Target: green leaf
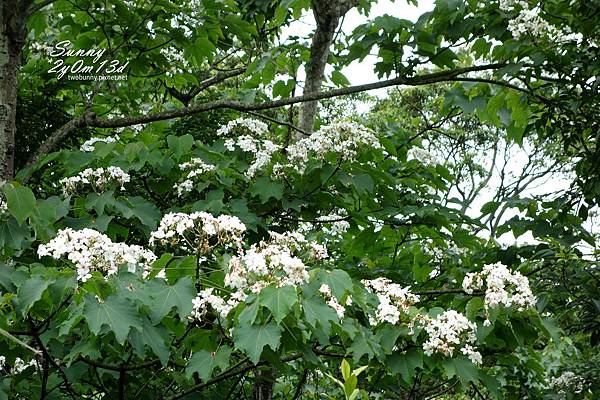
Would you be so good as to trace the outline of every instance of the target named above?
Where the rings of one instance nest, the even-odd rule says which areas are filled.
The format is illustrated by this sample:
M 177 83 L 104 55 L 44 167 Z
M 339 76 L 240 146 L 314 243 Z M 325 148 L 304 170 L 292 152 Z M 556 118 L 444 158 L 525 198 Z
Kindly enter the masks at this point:
M 170 354 L 170 351 L 166 343 L 169 341 L 169 336 L 167 330 L 161 326 L 154 326 L 148 318 L 144 318 L 142 328 L 141 330 L 132 330 L 130 334 L 130 341 L 135 342 L 139 342 L 140 344 L 149 346 L 161 362 L 163 366 L 167 365 Z M 140 358 L 144 356 L 144 354 L 140 354 Z
M 201 380 L 205 383 L 212 376 L 212 372 L 218 367 L 223 372 L 228 366 L 231 354 L 233 350 L 227 346 L 222 346 L 215 352 L 210 352 L 207 350 L 203 349 L 194 353 L 189 361 L 185 372 L 188 379 L 192 377 L 193 373 L 197 373 Z
M 396 352 L 389 357 L 388 364 L 391 371 L 395 374 L 400 374 L 403 379 L 407 382 L 411 382 L 417 368 L 423 368 L 423 357 L 422 353 L 413 348 L 411 348 L 404 353 Z
M 472 362 L 465 357 L 461 355 L 453 358 L 449 358 L 444 360 L 443 364 L 448 378 L 451 378 L 457 375 L 460 381 L 465 388 L 470 382 L 476 382 L 478 379 L 478 372 L 476 368 Z
M 298 300 L 296 291 L 293 286 L 285 286 L 278 288 L 268 286 L 261 290 L 259 297 L 260 304 L 270 310 L 273 316 L 277 322 L 281 322 L 289 313 Z
M 46 280 L 39 276 L 36 276 L 26 281 L 19 287 L 17 292 L 19 301 L 19 307 L 23 316 L 25 316 L 29 310 L 37 301 L 41 299 L 43 293 L 48 287 L 52 282 L 52 280 Z
M 12 214 L 19 224 L 23 224 L 26 219 L 34 214 L 36 201 L 34 194 L 29 188 L 21 186 L 16 187 L 11 184 L 4 185 L 4 192 L 6 197 L 8 210 Z
M 480 212 L 482 213 L 482 217 L 488 214 L 492 213 L 496 211 L 500 205 L 500 203 L 495 201 L 491 201 L 486 203 L 481 207 Z
M 107 297 L 103 302 L 88 293 L 85 298 L 84 315 L 91 332 L 98 335 L 102 326 L 108 326 L 115 335 L 118 342 L 123 344 L 125 341 L 131 328 L 141 330 L 142 326 L 137 309 L 131 302 L 126 299 L 113 295 Z
M 318 329 L 319 326 L 323 327 L 324 333 L 328 334 L 330 329 L 330 325 L 329 321 L 337 322 L 338 317 L 335 311 L 321 300 L 318 298 L 310 298 L 302 301 L 302 306 L 306 320 L 314 329 Z
M 263 203 L 267 203 L 269 199 L 273 198 L 276 200 L 280 200 L 283 196 L 283 185 L 279 182 L 274 182 L 268 177 L 258 177 L 252 187 L 252 192 L 260 198 Z
M 257 326 L 255 325 L 245 325 L 235 328 L 234 339 L 236 348 L 244 351 L 255 365 L 258 362 L 265 346 L 269 346 L 274 351 L 276 351 L 279 345 L 281 336 L 281 328 L 274 322 L 270 322 L 269 324 Z
M 175 136 L 171 135 L 167 136 L 167 141 L 169 149 L 173 151 L 174 155 L 179 158 L 190 151 L 193 145 L 194 141 L 193 136 L 187 134 L 182 136 Z
M 173 307 L 176 307 L 180 316 L 185 317 L 191 313 L 192 309 L 192 301 L 196 295 L 196 291 L 190 277 L 186 277 L 178 280 L 174 285 L 168 285 L 165 280 L 158 278 L 148 282 L 148 290 L 151 294 L 154 300 L 150 307 L 150 317 L 154 325 L 158 323 L 171 311 Z
M 331 80 L 335 85 L 344 87 L 350 85 L 349 81 L 344 74 L 337 70 L 334 70 L 331 75 Z
M 349 275 L 344 271 L 337 269 L 335 269 L 326 276 L 325 282 L 329 287 L 337 299 L 341 301 L 344 296 L 346 291 L 350 291 L 352 289 L 353 285 L 352 281 Z

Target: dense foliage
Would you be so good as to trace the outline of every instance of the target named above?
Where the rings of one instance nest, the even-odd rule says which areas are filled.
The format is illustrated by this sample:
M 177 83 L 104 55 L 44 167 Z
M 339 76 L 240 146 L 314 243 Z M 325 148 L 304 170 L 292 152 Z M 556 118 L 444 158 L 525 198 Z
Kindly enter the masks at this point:
M 253 399 L 596 398 L 599 392 L 600 296 L 594 219 L 598 199 L 597 96 L 598 4 L 560 1 L 442 1 L 414 22 L 386 15 L 368 19 L 371 1 L 352 3 L 367 22 L 331 41 L 332 54 L 325 54 L 324 90 L 299 96 L 301 68 L 314 60 L 316 38 L 308 51 L 305 38 L 283 34 L 305 12 L 324 6 L 306 1 L 197 1 L 61 0 L 31 3 L 20 77 L 16 147 L 17 177 L 4 183 L 0 205 L 0 398 L 95 399 L 178 398 Z M 127 81 L 93 82 L 64 79 L 52 73 L 54 45 L 67 39 L 74 48 L 108 48 L 108 56 L 127 63 Z M 407 85 L 420 87 L 391 89 L 381 100 L 364 95 L 365 88 L 351 86 L 342 69 L 374 52 L 378 51 L 375 70 L 383 80 L 376 87 Z M 314 133 L 296 127 L 308 100 L 323 99 Z M 569 191 L 551 187 L 558 179 L 570 183 Z

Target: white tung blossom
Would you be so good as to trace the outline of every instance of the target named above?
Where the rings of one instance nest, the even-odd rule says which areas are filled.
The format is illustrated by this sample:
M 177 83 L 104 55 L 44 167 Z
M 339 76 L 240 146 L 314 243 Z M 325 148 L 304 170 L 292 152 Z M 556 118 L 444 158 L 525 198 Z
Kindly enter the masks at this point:
M 241 133 L 239 132 L 249 133 L 258 137 L 263 136 L 268 132 L 268 125 L 261 121 L 253 119 L 247 118 L 238 118 L 238 119 L 230 121 L 225 125 L 221 127 L 217 130 L 217 135 L 226 136 L 233 132 Z
M 428 339 L 423 345 L 424 353 L 429 356 L 435 353 L 439 353 L 447 357 L 452 357 L 458 352 L 465 354 L 474 364 L 481 364 L 482 360 L 481 354 L 477 351 L 474 345 L 476 341 L 476 324 L 470 321 L 462 314 L 454 310 L 448 310 L 433 318 L 425 317 L 421 317 L 425 322 L 425 330 L 428 335 Z
M 88 187 L 97 192 L 103 192 L 112 185 L 116 185 L 120 186 L 121 190 L 124 190 L 124 184 L 130 182 L 130 175 L 125 172 L 120 168 L 115 166 L 110 166 L 107 168 L 98 168 L 96 169 L 88 168 L 76 175 L 71 177 L 61 179 L 59 183 L 63 188 L 63 194 L 68 195 L 73 194 Z
M 18 357 L 15 360 L 15 361 L 11 370 L 11 374 L 19 374 L 24 371 L 28 368 L 30 367 L 34 367 L 38 366 L 38 362 L 34 359 L 33 359 L 26 363 L 25 361 Z
M 419 296 L 412 293 L 409 287 L 401 287 L 401 285 L 397 284 L 386 278 L 382 277 L 372 280 L 362 280 L 363 284 L 368 291 L 377 295 L 379 302 L 375 317 L 370 317 L 370 323 L 374 325 L 386 322 L 393 324 L 397 324 L 400 320 L 401 313 L 408 313 L 411 306 L 420 301 Z
M 345 308 L 337 299 L 332 293 L 329 286 L 326 284 L 322 284 L 319 291 L 327 301 L 327 304 L 336 311 L 337 314 L 340 319 L 343 319 L 345 314 Z M 348 306 L 352 305 L 352 300 L 350 296 L 348 296 L 345 301 L 345 305 Z
M 66 255 L 68 260 L 76 266 L 78 280 L 84 282 L 91 278 L 91 271 L 101 271 L 105 276 L 109 276 L 117 272 L 119 267 L 126 267 L 128 271 L 134 273 L 141 272 L 144 277 L 148 275 L 152 264 L 156 259 L 155 253 L 137 245 L 130 245 L 112 242 L 109 237 L 92 229 L 74 230 L 70 228 L 66 228 L 59 231 L 56 237 L 46 244 L 38 246 L 38 257 L 49 256 L 57 260 Z
M 325 249 L 309 241 L 301 234 L 297 232 L 290 232 L 282 233 L 270 232 L 270 239 L 254 245 L 230 259 L 227 273 L 224 280 L 225 286 L 234 291 L 226 298 L 217 294 L 213 288 L 206 289 L 199 292 L 193 303 L 193 311 L 190 318 L 199 319 L 205 315 L 210 306 L 215 311 L 224 319 L 236 305 L 245 300 L 250 293 L 258 293 L 264 288 L 271 285 L 278 287 L 298 285 L 307 282 L 309 277 L 306 265 L 300 257 L 301 254 L 320 260 L 328 255 Z
M 562 43 L 569 42 L 580 42 L 583 38 L 581 34 L 572 32 L 569 27 L 559 28 L 553 25 L 549 22 L 541 17 L 541 8 L 537 6 L 530 8 L 529 2 L 524 0 L 500 0 L 499 5 L 500 10 L 510 13 L 519 9 L 517 16 L 509 20 L 508 25 L 508 29 L 516 40 L 519 40 L 522 36 L 527 35 L 534 37 L 544 37 L 550 39 L 554 42 L 558 42 Z
M 512 272 L 504 265 L 500 263 L 485 265 L 482 272 L 468 273 L 465 277 L 462 284 L 463 290 L 467 293 L 471 294 L 475 290 L 486 288 L 485 292 L 484 305 L 486 309 L 498 307 L 500 305 L 507 307 L 515 306 L 519 312 L 536 305 L 536 300 L 530 288 L 528 279 L 517 271 Z
M 116 142 L 116 139 L 112 137 L 92 137 L 86 141 L 81 145 L 80 150 L 84 152 L 90 152 L 94 151 L 94 147 L 95 143 L 101 142 L 104 143 L 111 143 Z
M 270 140 L 266 139 L 258 139 L 248 135 L 242 135 L 235 138 L 230 138 L 225 141 L 225 147 L 230 151 L 234 151 L 236 147 L 247 153 L 251 153 L 253 156 L 253 161 L 249 167 L 245 174 L 248 177 L 253 177 L 261 170 L 271 162 L 272 156 L 282 148 Z
M 193 158 L 188 162 L 186 162 L 179 165 L 180 170 L 188 172 L 184 180 L 175 184 L 174 186 L 177 190 L 178 196 L 182 196 L 184 193 L 188 193 L 192 191 L 195 183 L 204 175 L 215 170 L 215 165 L 205 163 L 202 159 L 198 158 Z
M 583 379 L 571 371 L 564 371 L 560 376 L 556 377 L 551 377 L 548 381 L 548 388 L 555 390 L 560 394 L 564 396 L 566 393 L 573 392 L 578 394 L 583 391 Z
M 236 216 L 222 215 L 216 217 L 206 212 L 195 212 L 190 214 L 182 213 L 168 213 L 161 220 L 157 230 L 151 233 L 150 240 L 150 244 L 157 244 L 179 246 L 186 251 L 198 251 L 203 254 L 207 253 L 216 245 L 226 245 L 233 244 L 239 246 L 243 238 L 243 235 L 246 230 L 246 226 Z
M 356 159 L 361 149 L 368 148 L 382 149 L 380 142 L 373 132 L 361 125 L 353 122 L 348 122 L 342 121 L 330 125 L 324 126 L 316 132 L 305 138 L 300 139 L 287 148 L 288 163 L 282 164 L 276 164 L 273 171 L 277 173 L 285 169 L 292 169 L 301 174 L 304 173 L 309 158 L 319 159 L 323 160 L 328 153 L 334 153 L 340 157 L 343 161 L 352 161 Z
M 408 150 L 407 155 L 407 160 L 417 160 L 422 164 L 426 166 L 434 166 L 443 163 L 440 159 L 432 153 L 424 149 L 416 147 L 413 147 Z

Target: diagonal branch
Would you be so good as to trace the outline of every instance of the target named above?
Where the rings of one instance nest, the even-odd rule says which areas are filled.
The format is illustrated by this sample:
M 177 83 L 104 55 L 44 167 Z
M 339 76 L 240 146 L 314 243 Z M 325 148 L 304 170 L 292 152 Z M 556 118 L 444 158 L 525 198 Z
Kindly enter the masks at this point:
M 62 139 L 75 129 L 83 127 L 112 128 L 125 127 L 134 125 L 166 120 L 187 116 L 218 109 L 231 109 L 241 111 L 253 111 L 271 109 L 304 102 L 336 97 L 383 88 L 401 85 L 416 86 L 425 85 L 439 82 L 450 81 L 459 76 L 471 72 L 497 69 L 506 66 L 505 62 L 459 68 L 410 77 L 400 77 L 366 84 L 334 89 L 322 92 L 257 103 L 248 103 L 235 100 L 219 100 L 197 104 L 177 109 L 150 114 L 126 117 L 118 117 L 106 119 L 100 119 L 93 113 L 89 112 L 83 117 L 75 118 L 64 125 L 52 134 L 35 153 L 33 157 L 28 161 L 27 166 L 32 165 L 44 155 L 54 150 Z

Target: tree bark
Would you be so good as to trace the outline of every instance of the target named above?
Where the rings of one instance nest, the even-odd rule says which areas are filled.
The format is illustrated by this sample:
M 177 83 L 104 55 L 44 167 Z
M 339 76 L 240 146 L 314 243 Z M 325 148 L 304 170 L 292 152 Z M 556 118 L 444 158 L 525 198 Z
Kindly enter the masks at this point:
M 17 75 L 20 67 L 21 53 L 26 37 L 26 22 L 28 2 L 15 0 L 3 0 L 0 6 L 0 179 L 7 181 L 14 177 L 14 153 L 16 122 L 16 111 L 18 87 Z
M 333 41 L 340 19 L 352 8 L 358 4 L 358 0 L 334 0 L 330 1 L 322 0 L 312 0 L 312 6 L 313 12 L 317 27 L 313 36 L 309 61 L 305 68 L 306 76 L 303 95 L 315 94 L 320 92 L 324 76 L 331 45 Z M 298 127 L 302 130 L 308 132 L 312 132 L 314 128 L 314 124 L 316 116 L 318 101 L 310 101 L 303 104 L 300 109 Z
M 275 380 L 274 372 L 273 368 L 269 367 L 268 368 L 258 369 L 255 372 L 255 381 L 253 385 L 253 392 L 252 396 L 253 400 L 271 400 L 273 393 L 273 388 Z

